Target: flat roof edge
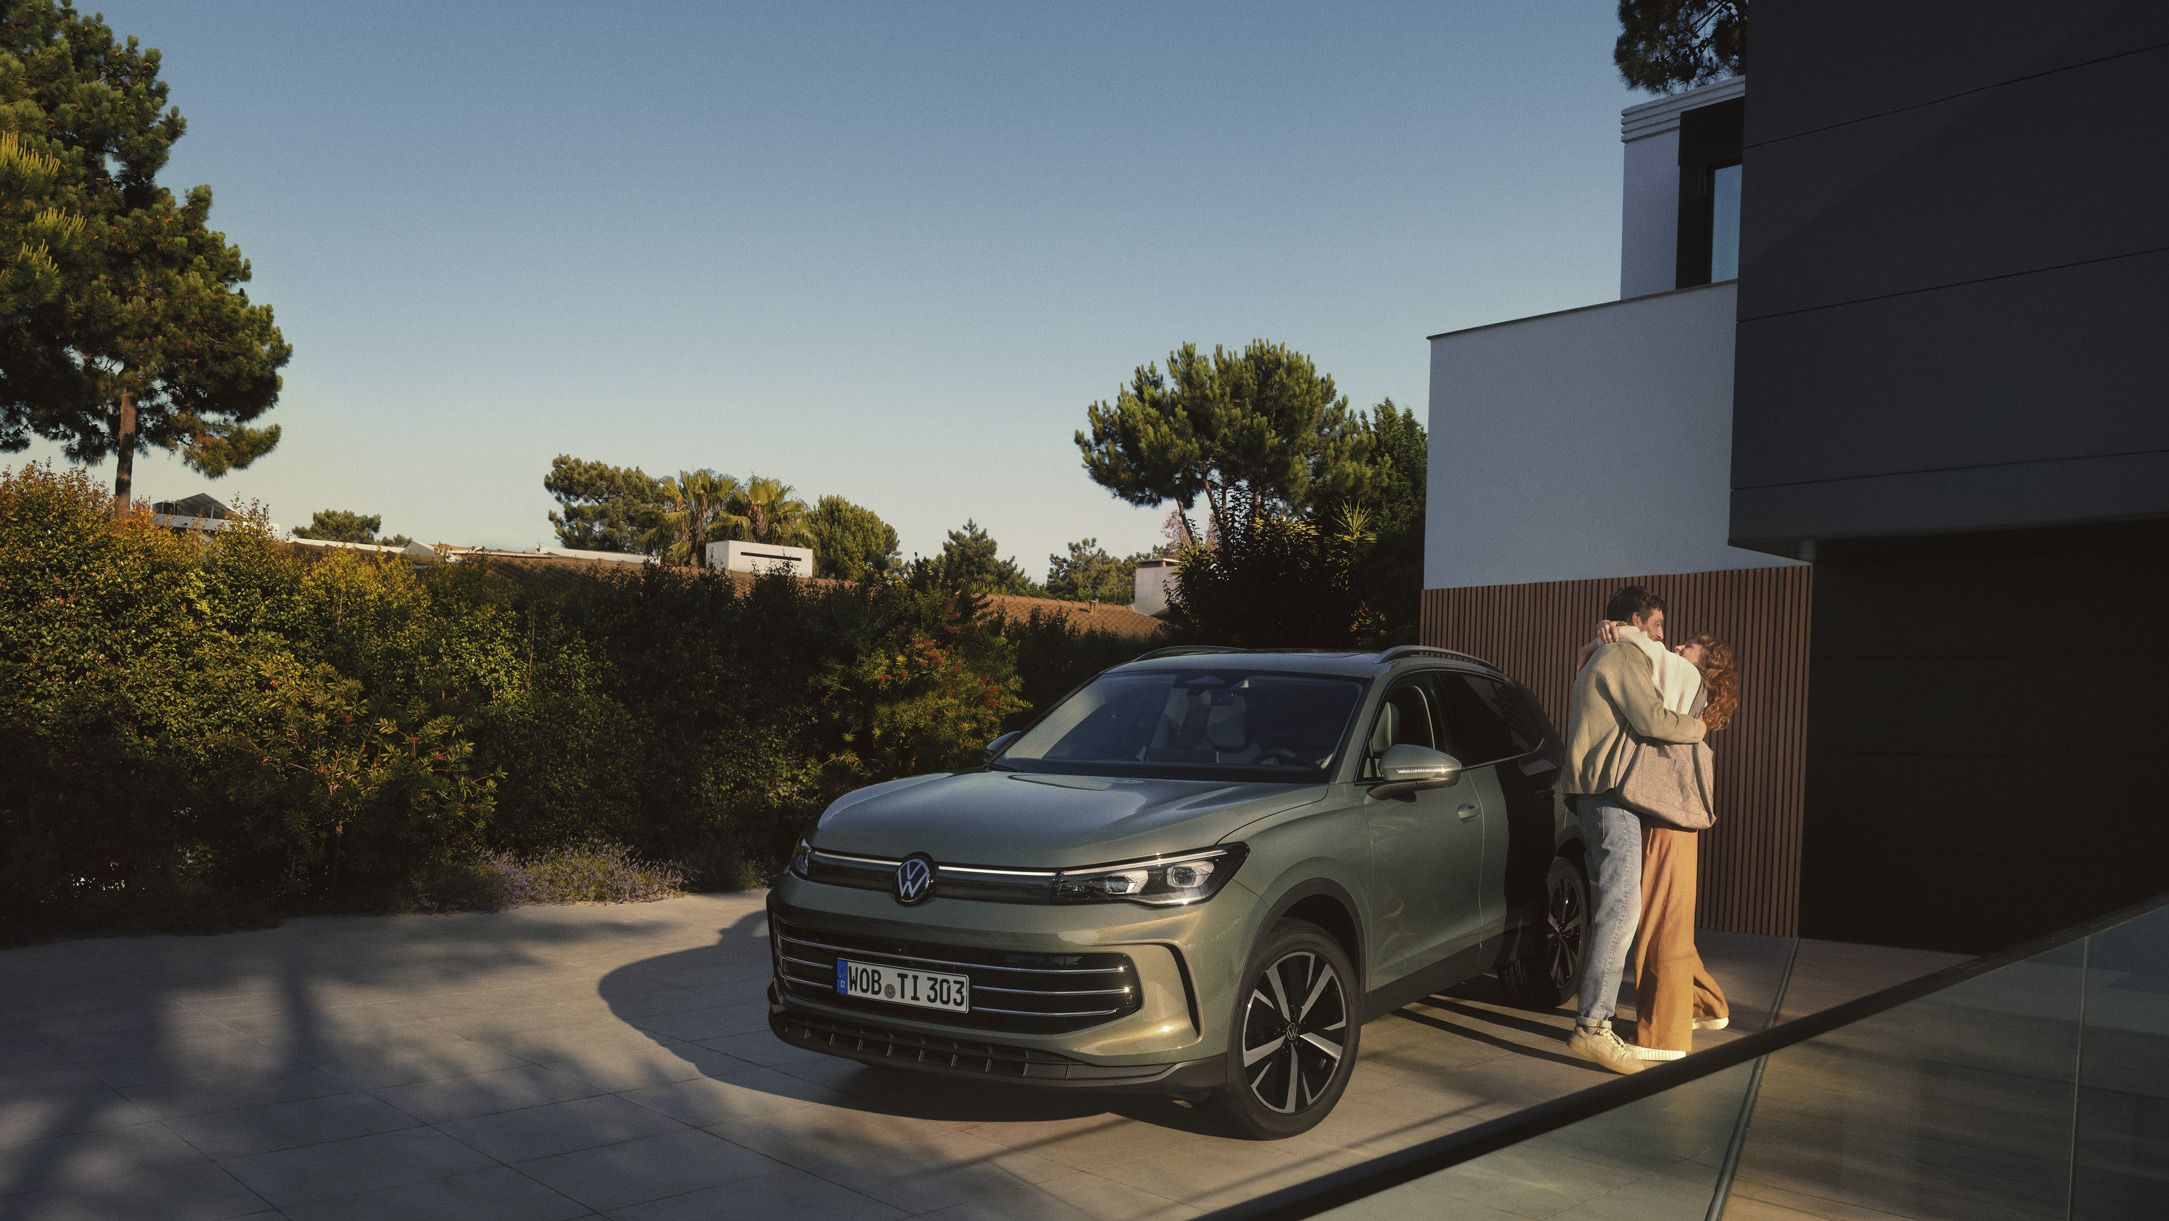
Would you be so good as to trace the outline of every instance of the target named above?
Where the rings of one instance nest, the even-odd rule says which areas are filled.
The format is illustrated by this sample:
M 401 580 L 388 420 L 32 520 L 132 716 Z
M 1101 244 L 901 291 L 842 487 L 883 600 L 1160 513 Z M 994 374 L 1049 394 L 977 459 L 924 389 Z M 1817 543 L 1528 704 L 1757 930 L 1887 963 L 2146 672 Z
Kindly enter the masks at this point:
M 1710 284 L 1698 285 L 1594 303 L 1543 313 L 1470 326 L 1428 335 L 1427 340 L 1435 340 L 1518 324 L 1558 318 L 1629 303 L 1647 301 L 1658 298 L 1673 297 L 1719 289 L 1736 289 L 1738 280 L 1727 280 Z

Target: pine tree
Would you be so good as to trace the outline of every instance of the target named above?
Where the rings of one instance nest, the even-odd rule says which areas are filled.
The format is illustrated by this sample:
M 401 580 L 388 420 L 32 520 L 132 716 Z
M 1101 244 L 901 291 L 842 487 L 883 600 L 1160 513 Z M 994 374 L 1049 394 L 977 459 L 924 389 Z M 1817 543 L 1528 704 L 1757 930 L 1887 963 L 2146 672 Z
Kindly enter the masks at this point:
M 1620 33 L 1615 43 L 1614 61 L 1628 85 L 1659 94 L 1692 87 L 1744 72 L 1749 0 L 1619 0 Z
M 1216 347 L 1208 357 L 1190 343 L 1170 353 L 1164 375 L 1155 363 L 1140 367 L 1114 400 L 1088 407 L 1089 431 L 1074 435 L 1090 477 L 1126 501 L 1149 507 L 1171 502 L 1186 512 L 1201 498 L 1206 504 L 1208 533 L 1221 540 L 1240 539 L 1261 514 L 1299 513 L 1340 495 L 1361 477 L 1360 425 L 1328 375 L 1320 374 L 1308 356 L 1260 339 L 1237 353 Z
M 0 208 L 0 257 L 10 257 L 11 271 L 0 282 L 0 448 L 20 450 L 33 435 L 61 443 L 72 462 L 115 460 L 115 512 L 130 506 L 135 456 L 155 447 L 178 453 L 191 468 L 211 478 L 247 465 L 276 446 L 280 429 L 253 423 L 277 403 L 280 369 L 292 355 L 267 306 L 252 304 L 243 286 L 251 277 L 248 261 L 207 224 L 213 196 L 206 185 L 178 197 L 155 180 L 186 125 L 159 78 L 160 55 L 131 37 L 119 42 L 101 17 L 80 15 L 66 0 L 17 0 L 0 16 L 0 102 L 17 137 L 0 160 L 0 171 L 36 190 L 33 209 Z

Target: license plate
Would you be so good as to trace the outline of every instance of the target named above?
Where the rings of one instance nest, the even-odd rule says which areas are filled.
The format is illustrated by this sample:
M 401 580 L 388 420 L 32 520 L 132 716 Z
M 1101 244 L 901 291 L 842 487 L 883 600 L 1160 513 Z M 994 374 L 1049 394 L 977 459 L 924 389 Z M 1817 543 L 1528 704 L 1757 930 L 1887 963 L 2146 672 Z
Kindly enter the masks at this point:
M 836 963 L 836 992 L 842 996 L 958 1012 L 969 1012 L 969 982 L 967 976 L 921 971 L 883 963 L 858 962 L 839 958 Z

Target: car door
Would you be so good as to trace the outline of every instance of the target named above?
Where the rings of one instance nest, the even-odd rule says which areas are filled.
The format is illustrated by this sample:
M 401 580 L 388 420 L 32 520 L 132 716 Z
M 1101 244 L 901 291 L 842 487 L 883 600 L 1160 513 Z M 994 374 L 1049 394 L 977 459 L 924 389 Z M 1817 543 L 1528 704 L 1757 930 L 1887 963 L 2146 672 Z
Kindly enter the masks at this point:
M 1544 747 L 1550 735 L 1547 723 L 1524 692 L 1496 677 L 1468 672 L 1441 672 L 1436 684 L 1448 750 L 1464 763 L 1483 804 L 1484 861 L 1478 883 L 1484 937 L 1500 934 L 1515 910 L 1540 897 L 1553 850 L 1555 791 L 1561 773 L 1558 761 Z
M 1483 806 L 1470 779 L 1463 778 L 1450 785 L 1365 801 L 1371 881 L 1365 901 L 1373 938 L 1372 960 L 1377 983 L 1398 978 L 1458 951 L 1480 939 L 1483 912 L 1479 886 L 1483 871 Z M 1359 781 L 1367 787 L 1379 782 L 1379 760 L 1389 746 L 1407 744 L 1442 749 L 1437 694 L 1432 675 L 1425 673 L 1398 679 L 1383 698 L 1369 728 Z

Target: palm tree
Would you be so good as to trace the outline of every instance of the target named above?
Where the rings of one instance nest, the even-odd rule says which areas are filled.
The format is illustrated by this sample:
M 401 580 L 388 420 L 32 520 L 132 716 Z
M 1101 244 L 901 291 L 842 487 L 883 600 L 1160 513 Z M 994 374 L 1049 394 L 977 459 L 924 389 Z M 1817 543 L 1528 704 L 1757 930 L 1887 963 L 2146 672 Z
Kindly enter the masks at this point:
M 733 506 L 745 526 L 747 541 L 774 544 L 801 544 L 810 541 L 809 505 L 792 495 L 793 488 L 769 477 L 751 476 L 738 490 Z
M 675 477 L 659 481 L 664 500 L 662 520 L 651 538 L 650 547 L 668 564 L 698 567 L 704 565 L 706 544 L 747 527 L 747 519 L 733 510 L 743 491 L 735 478 L 709 469 L 694 471 L 682 471 Z

